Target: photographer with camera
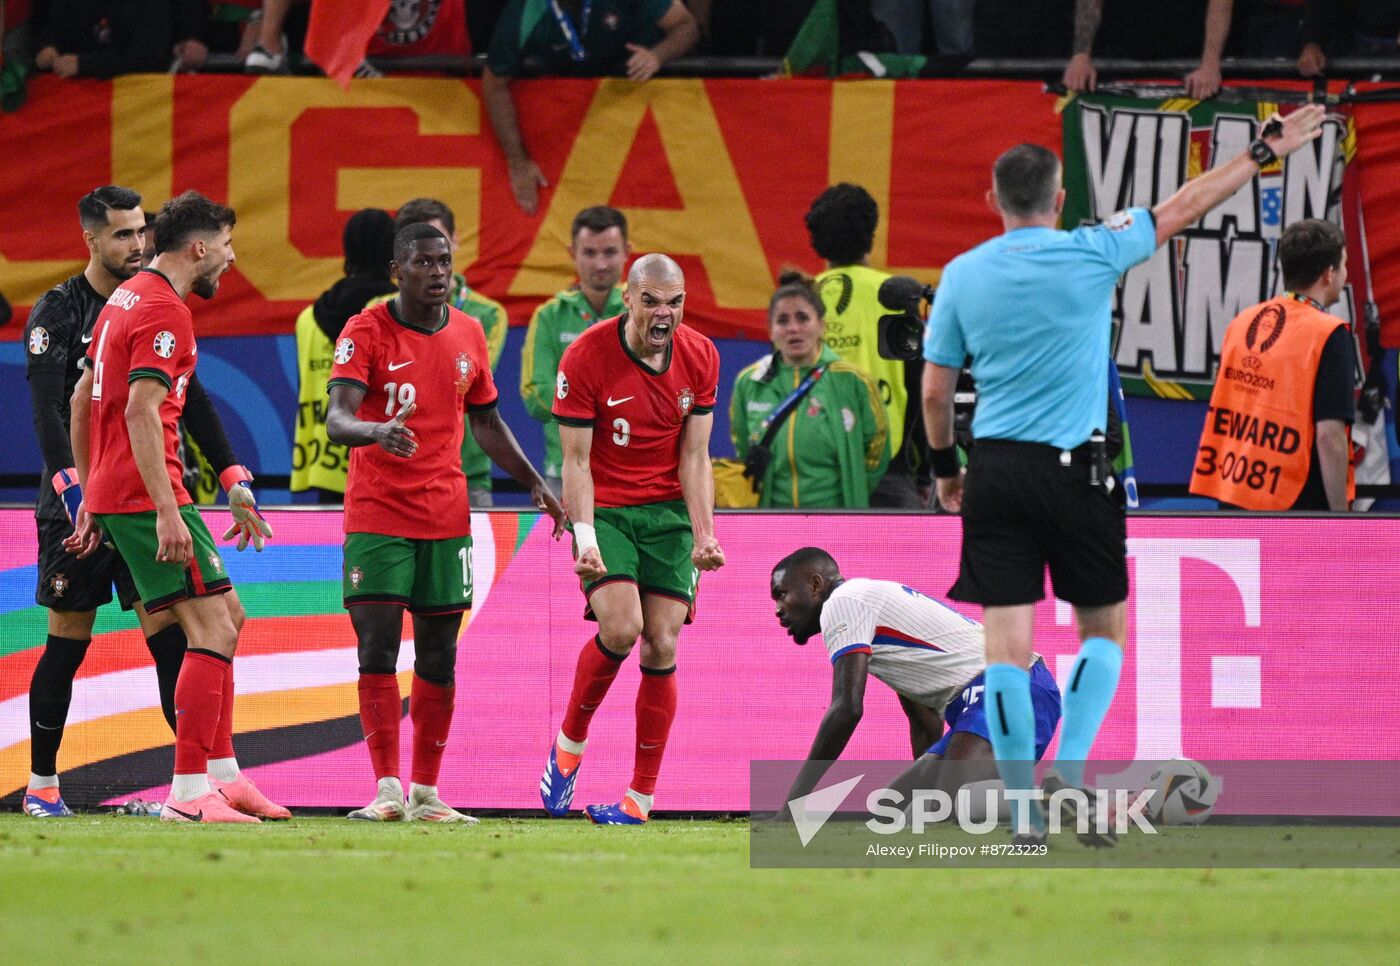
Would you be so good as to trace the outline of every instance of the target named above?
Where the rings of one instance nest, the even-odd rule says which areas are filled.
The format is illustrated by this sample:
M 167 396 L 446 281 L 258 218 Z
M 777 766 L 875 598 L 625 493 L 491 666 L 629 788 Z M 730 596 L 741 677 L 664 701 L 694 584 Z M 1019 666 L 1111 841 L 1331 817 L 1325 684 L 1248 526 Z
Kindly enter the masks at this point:
M 826 344 L 845 361 L 857 366 L 876 383 L 889 426 L 891 460 L 869 501 L 873 507 L 922 510 L 928 503 L 932 480 L 919 407 L 920 365 L 879 353 L 877 332 L 880 318 L 886 312 L 878 293 L 891 276 L 868 265 L 880 213 L 875 199 L 861 186 L 843 183 L 831 186 L 815 199 L 805 217 L 812 247 L 827 263 L 827 269 L 816 277 L 816 286 L 826 309 Z
M 862 508 L 870 506 L 870 494 L 884 473 L 889 459 L 889 438 L 884 410 L 875 383 L 859 368 L 844 361 L 825 343 L 824 306 L 809 277 L 796 270 L 785 270 L 769 305 L 769 328 L 774 351 L 738 374 L 730 406 L 731 432 L 736 451 L 745 462 L 745 475 L 757 486 L 759 507 Z

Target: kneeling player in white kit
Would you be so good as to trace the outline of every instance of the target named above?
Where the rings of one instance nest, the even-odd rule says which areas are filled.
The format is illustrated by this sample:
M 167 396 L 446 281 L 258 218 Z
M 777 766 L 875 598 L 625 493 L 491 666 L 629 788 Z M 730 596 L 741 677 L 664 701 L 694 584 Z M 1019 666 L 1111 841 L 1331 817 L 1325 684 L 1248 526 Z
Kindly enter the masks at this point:
M 806 546 L 777 562 L 770 578 L 777 619 L 800 646 L 820 632 L 833 667 L 832 698 L 807 757 L 786 801 L 807 795 L 844 750 L 862 716 L 866 681 L 871 674 L 895 691 L 909 720 L 913 756 L 923 765 L 939 761 L 986 762 L 985 777 L 972 768 L 958 772 L 962 781 L 996 777 L 995 760 L 988 734 L 988 715 L 1002 712 L 984 705 L 985 644 L 981 625 L 940 602 L 893 581 L 843 577 L 832 555 L 819 548 Z M 1042 757 L 1060 719 L 1061 701 L 1056 682 L 1038 655 L 1030 665 L 1037 761 Z M 915 774 L 906 771 L 893 785 L 914 785 Z

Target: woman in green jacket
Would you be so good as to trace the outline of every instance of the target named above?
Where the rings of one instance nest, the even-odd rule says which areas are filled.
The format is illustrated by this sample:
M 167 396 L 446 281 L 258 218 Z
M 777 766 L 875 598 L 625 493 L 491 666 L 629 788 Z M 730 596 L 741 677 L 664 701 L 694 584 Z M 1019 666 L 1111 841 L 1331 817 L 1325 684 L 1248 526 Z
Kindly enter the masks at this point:
M 759 507 L 860 508 L 869 506 L 869 495 L 884 473 L 890 458 L 886 416 L 875 384 L 862 370 L 841 360 L 825 343 L 824 304 L 806 275 L 790 270 L 783 273 L 769 306 L 770 337 L 775 351 L 739 373 L 730 405 L 731 435 L 740 460 L 764 436 L 766 418 L 816 370 L 816 382 L 781 423 L 770 447 L 772 458 L 762 481 Z

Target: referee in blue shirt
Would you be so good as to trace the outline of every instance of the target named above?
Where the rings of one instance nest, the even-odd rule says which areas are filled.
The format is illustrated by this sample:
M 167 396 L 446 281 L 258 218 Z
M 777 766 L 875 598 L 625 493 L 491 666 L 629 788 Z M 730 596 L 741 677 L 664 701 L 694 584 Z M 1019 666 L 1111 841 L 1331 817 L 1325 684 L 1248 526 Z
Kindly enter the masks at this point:
M 1126 532 L 1124 512 L 1104 484 L 1109 471 L 1102 441 L 1106 426 L 1111 304 L 1118 277 L 1250 181 L 1262 167 L 1318 137 L 1325 109 L 1311 104 L 1271 122 L 1247 151 L 1194 179 L 1153 209 L 1131 208 L 1096 226 L 1062 232 L 1057 227 L 1065 196 L 1059 159 L 1044 147 L 1023 144 L 1006 151 L 995 163 L 988 202 L 1002 219 L 1005 233 L 959 256 L 945 267 L 925 336 L 923 404 L 940 504 L 963 517 L 960 575 L 948 596 L 982 604 L 988 663 L 985 678 L 990 737 L 1007 788 L 1033 786 L 1035 726 L 1027 669 L 1032 657 L 1034 604 L 1042 598 L 1047 564 L 1056 596 L 1073 604 L 1082 645 L 1067 684 L 1056 770 L 1044 776 L 1043 792 L 1083 784 L 1084 761 L 1117 689 L 1125 636 Z M 953 443 L 953 395 L 959 371 L 969 361 L 978 392 L 969 465 L 964 479 Z M 1014 829 L 1020 841 L 1044 841 L 1043 819 L 1037 810 L 1018 809 Z M 1116 836 L 1096 833 L 1092 813 L 1086 845 L 1113 845 Z

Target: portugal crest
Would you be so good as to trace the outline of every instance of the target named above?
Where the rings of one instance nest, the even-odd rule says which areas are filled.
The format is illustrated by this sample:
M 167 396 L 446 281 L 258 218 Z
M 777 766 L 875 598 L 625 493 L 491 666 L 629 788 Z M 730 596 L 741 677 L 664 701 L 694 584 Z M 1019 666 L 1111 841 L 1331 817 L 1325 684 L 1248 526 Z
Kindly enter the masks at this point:
M 62 598 L 70 585 L 69 581 L 65 574 L 61 573 L 57 573 L 51 577 L 49 583 L 54 597 L 58 598 Z
M 358 589 L 363 579 L 363 571 L 357 566 L 351 568 L 348 576 L 352 589 Z
M 466 393 L 471 385 L 474 366 L 467 352 L 462 352 L 457 355 L 454 366 L 456 388 L 459 393 Z
M 693 391 L 690 387 L 686 387 L 678 393 L 678 404 L 682 416 L 687 416 L 693 406 L 695 397 Z
M 208 561 L 215 573 L 223 574 L 223 565 L 221 559 L 217 553 L 211 552 L 208 556 Z

